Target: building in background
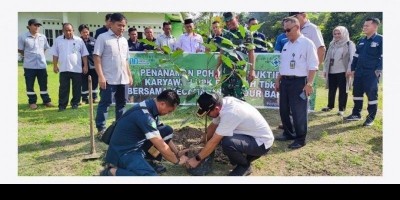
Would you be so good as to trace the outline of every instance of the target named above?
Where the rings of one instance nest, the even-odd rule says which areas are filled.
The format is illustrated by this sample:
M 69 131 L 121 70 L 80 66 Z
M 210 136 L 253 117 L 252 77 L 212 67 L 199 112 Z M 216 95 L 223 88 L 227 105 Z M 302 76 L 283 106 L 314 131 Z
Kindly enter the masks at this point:
M 42 24 L 40 31 L 43 34 L 47 37 L 49 45 L 52 46 L 56 38 L 60 35 L 62 35 L 62 23 L 67 22 L 73 24 L 76 37 L 80 35 L 78 31 L 78 26 L 81 24 L 86 24 L 90 29 L 90 35 L 94 37 L 95 30 L 103 26 L 105 15 L 113 12 L 18 12 L 18 35 L 28 31 L 26 27 L 28 20 L 34 18 L 39 20 Z M 144 28 L 148 26 L 152 27 L 154 32 L 155 37 L 163 33 L 162 28 L 162 23 L 165 21 L 171 21 L 172 25 L 172 33 L 175 37 L 179 37 L 183 32 L 182 17 L 180 13 L 159 13 L 123 12 L 124 16 L 126 17 L 128 22 L 124 35 L 125 38 L 129 38 L 127 30 L 132 27 L 136 28 L 138 31 L 138 38 L 140 39 L 144 38 Z M 46 50 L 46 59 L 51 62 L 52 56 Z

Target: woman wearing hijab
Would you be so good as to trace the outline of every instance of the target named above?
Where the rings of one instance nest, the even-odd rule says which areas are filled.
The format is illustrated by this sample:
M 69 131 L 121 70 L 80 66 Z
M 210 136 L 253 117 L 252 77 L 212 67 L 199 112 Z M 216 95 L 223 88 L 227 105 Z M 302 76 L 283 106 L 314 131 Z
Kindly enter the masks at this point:
M 334 104 L 337 88 L 339 88 L 339 110 L 338 115 L 344 116 L 343 115 L 346 107 L 348 94 L 347 94 L 350 88 L 352 83 L 351 70 L 351 64 L 355 50 L 355 45 L 349 38 L 349 33 L 346 27 L 342 26 L 337 26 L 333 31 L 333 39 L 330 43 L 325 59 L 324 64 L 324 76 L 326 79 L 326 88 L 329 89 L 328 102 L 328 106 L 321 110 L 326 112 L 330 111 L 334 108 Z

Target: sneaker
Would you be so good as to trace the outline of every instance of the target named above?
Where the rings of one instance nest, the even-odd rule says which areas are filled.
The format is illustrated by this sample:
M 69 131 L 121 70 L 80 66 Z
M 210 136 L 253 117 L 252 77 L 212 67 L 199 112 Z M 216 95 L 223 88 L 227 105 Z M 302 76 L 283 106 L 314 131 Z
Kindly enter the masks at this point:
M 252 173 L 252 169 L 250 165 L 248 166 L 238 165 L 227 175 L 230 176 L 248 176 Z
M 346 121 L 360 121 L 361 120 L 361 116 L 359 116 L 351 114 L 352 115 L 350 115 L 346 117 L 345 118 Z
M 336 114 L 339 116 L 342 116 L 343 117 L 344 115 L 344 111 L 340 111 Z
M 29 107 L 31 110 L 36 110 L 38 108 L 37 104 L 30 104 Z
M 321 111 L 328 112 L 332 110 L 332 108 L 326 107 L 321 109 L 323 110 Z
M 66 108 L 64 107 L 59 107 L 58 112 L 61 112 L 66 110 Z
M 373 125 L 374 123 L 374 121 L 368 117 L 367 118 L 366 120 L 363 124 L 363 126 L 368 127 Z
M 110 172 L 111 167 L 106 166 L 100 173 L 100 176 L 112 176 L 112 174 Z
M 163 166 L 160 162 L 153 160 L 149 160 L 148 162 L 158 174 L 160 174 L 166 172 L 166 170 L 167 170 L 165 166 Z
M 44 103 L 45 107 L 51 108 L 49 107 L 56 107 L 50 102 L 46 103 Z
M 78 109 L 78 105 L 72 105 L 71 108 L 74 109 Z

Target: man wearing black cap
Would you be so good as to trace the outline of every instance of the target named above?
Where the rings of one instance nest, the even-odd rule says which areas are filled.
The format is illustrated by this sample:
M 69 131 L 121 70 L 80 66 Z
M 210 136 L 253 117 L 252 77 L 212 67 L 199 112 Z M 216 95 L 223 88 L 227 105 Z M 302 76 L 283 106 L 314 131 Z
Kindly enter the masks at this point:
M 226 52 L 221 49 L 220 54 L 219 61 L 223 55 L 230 58 L 235 63 L 241 60 L 245 60 L 241 55 L 246 54 L 248 55 L 248 61 L 250 64 L 250 68 L 248 72 L 248 81 L 253 81 L 255 77 L 254 58 L 254 48 L 250 49 L 244 46 L 251 43 L 251 39 L 250 32 L 246 31 L 243 37 L 239 30 L 239 23 L 237 17 L 231 12 L 224 12 L 223 16 L 229 31 L 224 32 L 223 37 L 231 41 L 234 45 L 238 45 L 235 48 L 229 45 L 220 44 L 224 47 L 232 51 L 233 52 Z M 241 78 L 235 70 L 231 76 L 228 76 L 232 73 L 233 69 L 222 62 L 222 67 L 221 74 L 226 76 L 229 79 L 221 80 L 222 82 L 221 89 L 223 96 L 232 96 L 242 100 L 244 100 L 244 92 L 243 83 Z M 218 78 L 219 76 L 219 66 L 216 66 L 215 71 L 215 77 Z M 235 66 L 235 68 L 240 69 L 245 69 L 245 64 L 240 66 Z M 242 53 L 240 54 L 237 53 L 232 50 L 240 51 Z M 236 54 L 236 56 L 232 56 L 231 53 Z
M 45 51 L 50 48 L 46 36 L 39 33 L 39 31 L 41 24 L 37 19 L 29 19 L 27 27 L 29 31 L 19 36 L 18 41 L 18 51 L 24 59 L 23 60 L 24 74 L 26 86 L 26 90 L 30 109 L 34 110 L 38 107 L 36 103 L 37 101 L 37 96 L 34 90 L 34 86 L 35 78 L 37 77 L 40 89 L 40 95 L 43 101 L 43 104 L 47 107 L 53 107 L 52 103 L 47 90 L 47 73 L 46 69 L 47 65 L 45 55 Z
M 199 108 L 197 114 L 199 116 L 208 116 L 214 119 L 207 129 L 207 138 L 211 138 L 197 156 L 188 160 L 187 165 L 188 168 L 194 168 L 198 166 L 202 160 L 211 154 L 220 142 L 223 150 L 228 157 L 232 165 L 237 165 L 228 175 L 231 176 L 245 176 L 251 174 L 251 162 L 259 158 L 268 152 L 274 141 L 274 137 L 270 128 L 267 122 L 257 109 L 245 102 L 233 97 L 226 97 L 222 98 L 216 94 L 202 93 L 197 101 Z
M 176 44 L 176 48 L 182 50 L 186 53 L 191 53 L 204 52 L 203 39 L 201 35 L 194 32 L 195 27 L 192 19 L 188 18 L 190 19 L 185 19 L 184 22 L 186 33 L 182 34 L 179 39 L 178 39 Z

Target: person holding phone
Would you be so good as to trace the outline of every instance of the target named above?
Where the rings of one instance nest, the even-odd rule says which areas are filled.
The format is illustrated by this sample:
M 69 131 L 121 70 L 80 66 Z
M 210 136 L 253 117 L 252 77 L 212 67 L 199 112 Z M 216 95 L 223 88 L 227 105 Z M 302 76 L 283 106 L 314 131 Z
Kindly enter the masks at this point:
M 284 46 L 281 53 L 279 72 L 278 76 L 275 82 L 275 90 L 280 92 L 279 103 L 280 114 L 284 130 L 281 136 L 274 137 L 279 141 L 295 140 L 287 147 L 291 149 L 297 149 L 302 147 L 307 143 L 305 142 L 308 125 L 308 114 L 307 110 L 308 98 L 313 92 L 313 82 L 315 74 L 318 69 L 319 60 L 318 59 L 317 50 L 313 42 L 300 33 L 300 24 L 297 18 L 293 17 L 284 18 L 284 29 L 287 35 L 288 41 Z M 291 121 L 289 115 L 291 111 L 293 118 L 293 124 Z

